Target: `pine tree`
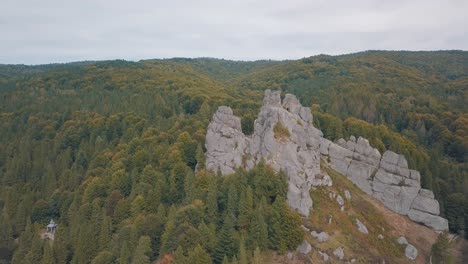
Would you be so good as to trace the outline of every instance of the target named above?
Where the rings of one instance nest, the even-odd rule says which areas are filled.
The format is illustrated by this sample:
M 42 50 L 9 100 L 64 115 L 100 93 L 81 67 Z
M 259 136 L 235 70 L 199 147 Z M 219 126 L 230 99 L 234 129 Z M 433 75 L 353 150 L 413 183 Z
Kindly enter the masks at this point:
M 43 253 L 43 242 L 40 238 L 39 235 L 35 235 L 32 242 L 31 249 L 26 258 L 26 259 L 30 260 L 31 263 L 40 263 L 42 259 Z
M 218 193 L 217 186 L 215 180 L 212 180 L 209 182 L 207 194 L 206 209 L 206 221 L 209 223 L 217 223 L 218 219 L 218 200 L 217 202 L 218 197 Z
M 195 156 L 197 164 L 196 167 L 198 171 L 205 169 L 205 157 L 202 146 L 200 143 L 197 145 L 196 152 Z
M 431 250 L 432 263 L 451 263 L 450 246 L 450 242 L 448 236 L 449 235 L 446 232 L 439 234 L 436 243 L 433 244 Z
M 91 264 L 114 264 L 115 262 L 115 257 L 110 251 L 104 250 L 106 251 L 101 251 L 91 262 Z
M 129 264 L 130 262 L 130 258 L 131 254 L 126 241 L 123 241 L 120 251 L 119 263 L 122 264 Z
M 198 230 L 200 233 L 202 246 L 210 253 L 213 253 L 216 247 L 217 243 L 217 239 L 215 229 L 216 227 L 212 224 L 209 226 L 206 225 L 204 221 L 201 221 L 203 222 L 199 225 Z
M 43 254 L 41 262 L 43 264 L 51 264 L 55 263 L 53 256 L 52 248 L 50 244 L 51 243 L 45 242 L 43 248 Z
M 253 193 L 252 189 L 249 185 L 246 190 L 246 191 L 242 192 L 242 194 L 239 201 L 239 213 L 238 224 L 240 229 L 246 230 L 249 228 L 250 222 L 252 216 L 253 208 Z
M 189 264 L 189 260 L 184 254 L 184 252 L 181 246 L 178 246 L 178 247 L 174 253 L 173 256 L 173 263 L 176 264 Z
M 226 211 L 228 215 L 233 216 L 233 221 L 238 213 L 239 204 L 238 203 L 238 195 L 236 186 L 234 184 L 230 184 L 228 192 L 228 196 L 227 207 Z
M 149 264 L 150 260 L 148 255 L 151 251 L 151 241 L 149 236 L 141 236 L 138 242 L 138 244 L 133 255 L 132 262 L 132 264 Z
M 103 220 L 101 224 L 101 226 L 99 234 L 98 244 L 101 250 L 103 250 L 108 249 L 111 238 L 111 231 L 112 233 L 111 226 L 111 218 L 105 215 L 105 212 L 103 212 L 103 217 L 102 215 Z
M 211 264 L 212 262 L 210 255 L 199 245 L 196 246 L 196 247 L 188 252 L 188 259 L 194 264 Z
M 258 247 L 262 249 L 266 249 L 268 244 L 268 231 L 266 223 L 262 214 L 260 210 L 256 210 L 256 211 L 253 216 L 250 229 L 249 232 L 249 236 L 248 243 L 252 249 Z
M 57 230 L 54 236 L 53 251 L 55 263 L 59 264 L 60 263 L 66 263 L 66 262 L 68 255 L 68 242 L 67 231 L 68 229 L 63 225 L 61 225 Z
M 260 248 L 257 247 L 254 252 L 252 262 L 252 264 L 263 264 L 263 259 L 261 253 Z
M 224 256 L 232 257 L 235 252 L 234 227 L 232 219 L 229 215 L 226 215 L 220 234 L 218 245 L 215 251 L 213 259 L 215 263 L 222 263 Z
M 241 238 L 239 248 L 239 264 L 249 264 L 246 250 L 244 240 L 245 239 Z

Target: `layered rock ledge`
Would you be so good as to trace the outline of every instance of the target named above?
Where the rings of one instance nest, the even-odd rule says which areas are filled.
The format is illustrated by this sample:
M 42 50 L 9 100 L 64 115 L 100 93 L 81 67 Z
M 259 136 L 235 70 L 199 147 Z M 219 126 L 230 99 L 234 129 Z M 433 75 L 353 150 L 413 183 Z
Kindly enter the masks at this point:
M 434 195 L 432 191 L 421 188 L 420 179 L 420 174 L 418 171 L 409 169 L 407 161 L 404 156 L 391 151 L 385 151 L 382 156 L 379 151 L 371 146 L 367 140 L 361 137 L 357 139 L 352 135 L 348 141 L 341 139 L 334 143 L 324 138 L 321 138 L 320 151 L 325 160 L 329 161 L 330 167 L 346 176 L 363 191 L 379 200 L 388 208 L 400 214 L 408 216 L 411 220 L 421 223 L 434 229 L 440 231 L 448 229 L 448 221 L 439 216 L 440 211 L 438 201 L 434 199 Z

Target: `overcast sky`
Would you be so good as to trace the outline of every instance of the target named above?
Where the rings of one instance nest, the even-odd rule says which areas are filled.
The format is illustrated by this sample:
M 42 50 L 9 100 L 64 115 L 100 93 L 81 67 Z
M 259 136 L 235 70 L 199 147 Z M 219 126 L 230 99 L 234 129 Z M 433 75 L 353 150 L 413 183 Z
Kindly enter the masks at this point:
M 468 49 L 468 0 L 341 0 L 280 0 L 235 0 L 231 1 L 213 0 L 200 1 L 158 0 L 114 0 L 110 1 L 98 0 L 27 0 L 0 0 L 0 63 L 15 63 L 35 64 L 89 60 L 119 59 L 136 60 L 154 58 L 183 57 L 211 57 L 241 60 L 266 59 L 293 59 L 319 54 L 341 54 L 373 49 L 398 50 L 415 50 Z

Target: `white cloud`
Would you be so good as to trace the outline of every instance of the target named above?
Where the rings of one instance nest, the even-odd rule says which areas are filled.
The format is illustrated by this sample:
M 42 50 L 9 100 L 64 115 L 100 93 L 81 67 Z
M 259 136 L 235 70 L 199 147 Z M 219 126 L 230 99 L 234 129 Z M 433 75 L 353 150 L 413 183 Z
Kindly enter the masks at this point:
M 347 53 L 371 49 L 414 50 L 468 49 L 468 17 L 465 13 L 468 9 L 468 1 L 462 0 L 421 0 L 407 1 L 403 0 L 387 1 L 358 0 L 352 1 L 325 0 L 313 1 L 290 0 L 286 1 L 266 0 L 254 1 L 250 0 L 228 1 L 205 0 L 142 1 L 94 1 L 90 0 L 76 1 L 45 0 L 41 1 L 5 0 L 0 11 L 0 63 L 24 63 L 29 64 L 86 60 L 123 58 L 133 60 L 182 56 L 189 57 L 207 56 L 234 59 L 277 59 L 298 58 L 322 53 L 329 54 Z

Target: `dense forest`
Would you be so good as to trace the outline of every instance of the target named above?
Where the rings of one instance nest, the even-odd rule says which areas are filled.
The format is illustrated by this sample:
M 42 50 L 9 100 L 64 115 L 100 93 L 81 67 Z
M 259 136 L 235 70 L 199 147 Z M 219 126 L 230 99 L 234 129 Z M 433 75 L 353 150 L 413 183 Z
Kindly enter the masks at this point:
M 458 51 L 423 52 L 396 52 L 372 51 L 340 56 L 315 56 L 299 60 L 242 62 L 207 58 L 193 59 L 180 58 L 163 60 L 86 62 L 32 66 L 0 64 L 0 263 L 152 263 L 157 260 L 163 263 L 261 263 L 263 252 L 274 250 L 283 253 L 302 243 L 301 218 L 286 205 L 287 181 L 282 173 L 277 174 L 262 163 L 250 172 L 239 170 L 233 175 L 224 177 L 204 170 L 204 143 L 207 126 L 218 105 L 230 105 L 241 119 L 245 134 L 251 134 L 264 89 L 275 89 L 296 94 L 304 105 L 312 106 L 315 125 L 324 132 L 324 136 L 333 140 L 352 135 L 365 137 L 381 151 L 388 149 L 407 155 L 410 167 L 421 171 L 423 186 L 433 190 L 453 233 L 468 234 L 468 52 Z M 59 224 L 51 243 L 41 237 L 51 218 Z

